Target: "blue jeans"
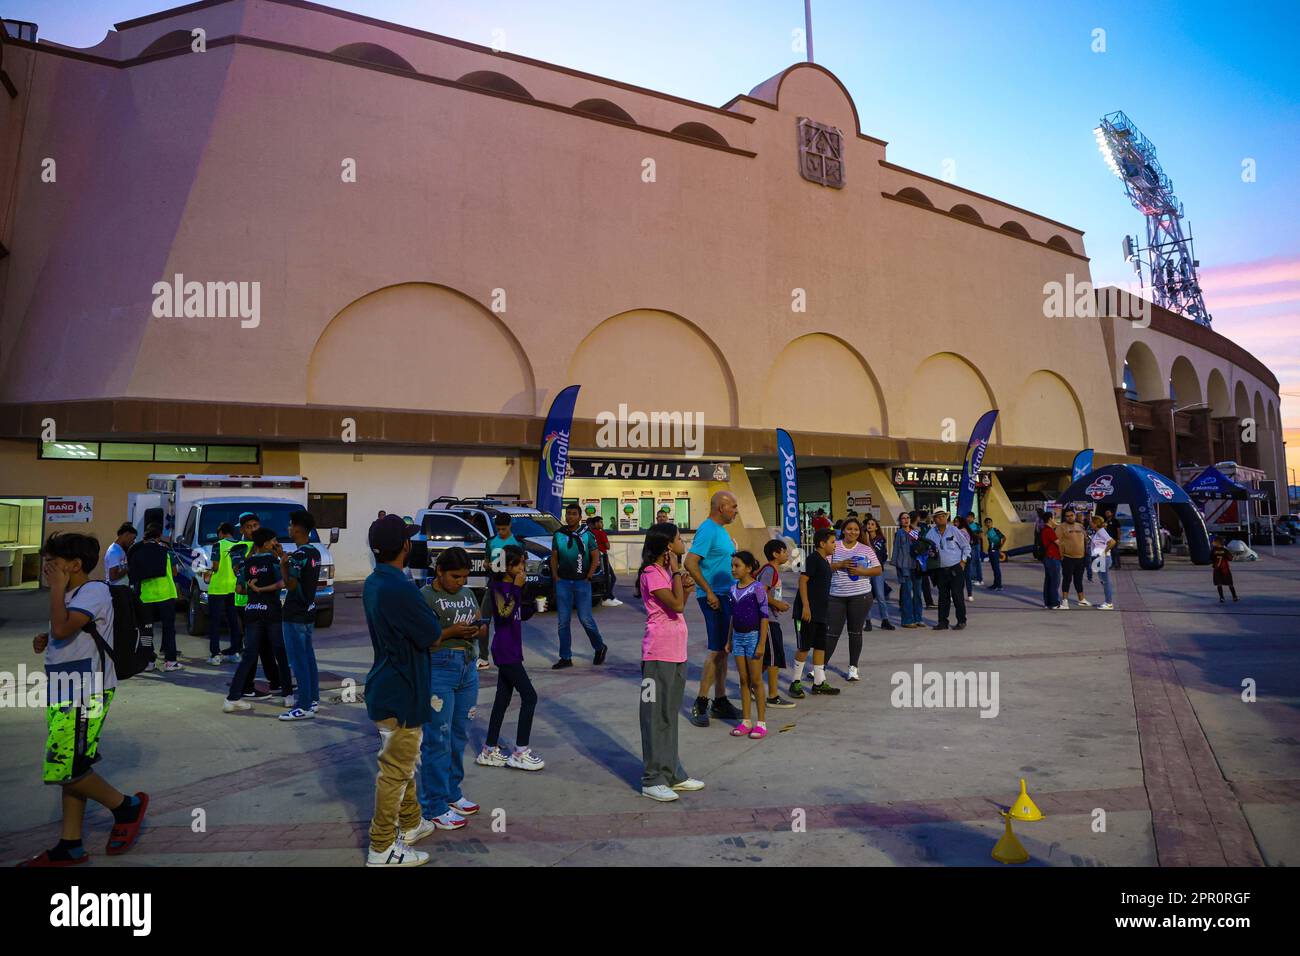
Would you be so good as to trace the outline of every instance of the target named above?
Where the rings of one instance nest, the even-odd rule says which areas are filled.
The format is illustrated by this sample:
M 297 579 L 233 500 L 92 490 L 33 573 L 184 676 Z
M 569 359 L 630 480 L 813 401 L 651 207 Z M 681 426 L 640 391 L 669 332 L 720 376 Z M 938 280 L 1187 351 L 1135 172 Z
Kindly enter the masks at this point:
M 307 710 L 310 705 L 319 701 L 319 684 L 317 663 L 312 641 L 315 623 L 283 621 L 282 630 L 286 653 L 297 685 L 296 696 L 296 706 Z
M 479 683 L 476 652 L 447 649 L 430 653 L 431 681 L 430 692 L 433 705 L 431 719 L 423 728 L 418 775 L 418 797 L 424 819 L 432 819 L 446 812 L 454 802 L 462 798 L 461 784 L 464 778 L 464 752 L 468 741 L 470 709 L 476 705 Z
M 984 550 L 976 548 L 972 550 L 971 558 L 968 562 L 967 569 L 971 580 L 983 583 L 984 579 L 982 565 L 984 558 Z
M 1092 558 L 1088 565 L 1090 575 L 1093 570 L 1093 563 L 1097 564 L 1096 572 L 1103 586 L 1105 604 L 1113 604 L 1113 592 L 1109 572 L 1112 563 L 1108 554 Z
M 889 623 L 890 619 L 888 611 L 888 604 L 886 594 L 886 584 L 884 574 L 870 578 L 874 600 L 872 605 L 879 609 L 882 623 Z M 870 609 L 867 617 L 870 618 Z
M 578 581 L 562 579 L 558 579 L 554 582 L 557 602 L 559 643 L 559 659 L 572 659 L 571 634 L 571 619 L 575 604 L 579 619 L 594 650 L 602 647 L 605 643 L 596 625 L 592 611 L 592 586 L 589 580 Z
M 1061 588 L 1061 581 L 1062 567 L 1060 559 L 1044 558 L 1043 562 L 1045 575 L 1043 589 L 1044 607 L 1056 607 L 1062 603 Z
M 922 611 L 920 582 L 914 579 L 912 571 L 896 568 L 896 578 L 900 594 L 899 603 L 903 626 L 920 622 Z
M 989 560 L 993 576 L 993 583 L 992 587 L 995 589 L 1001 589 L 1003 585 L 1001 576 L 999 552 L 995 550 L 989 552 Z

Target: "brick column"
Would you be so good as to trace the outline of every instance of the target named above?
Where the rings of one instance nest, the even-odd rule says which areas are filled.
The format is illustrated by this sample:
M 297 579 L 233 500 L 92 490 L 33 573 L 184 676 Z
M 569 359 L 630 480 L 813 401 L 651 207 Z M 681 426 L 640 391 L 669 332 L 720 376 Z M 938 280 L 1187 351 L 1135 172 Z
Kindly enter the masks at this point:
M 1241 463 L 1240 439 L 1240 419 L 1234 416 L 1219 417 L 1213 420 L 1222 429 L 1223 443 L 1223 457 L 1218 460 L 1231 460 Z
M 1145 454 L 1156 456 L 1156 470 L 1172 478 L 1176 470 L 1176 457 L 1175 436 L 1173 428 L 1172 410 L 1175 406 L 1172 399 L 1161 399 L 1142 403 L 1152 408 L 1152 426 L 1150 448 L 1144 448 Z
M 1215 461 L 1213 445 L 1213 423 L 1211 417 L 1211 409 L 1206 408 L 1187 412 L 1194 422 L 1194 438 L 1189 442 L 1188 449 L 1199 465 L 1212 465 Z

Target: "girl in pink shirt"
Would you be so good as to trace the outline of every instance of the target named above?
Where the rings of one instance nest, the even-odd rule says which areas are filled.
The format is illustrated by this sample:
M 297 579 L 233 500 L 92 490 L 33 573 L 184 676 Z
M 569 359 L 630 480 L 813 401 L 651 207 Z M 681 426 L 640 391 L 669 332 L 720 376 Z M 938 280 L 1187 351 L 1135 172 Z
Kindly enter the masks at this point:
M 685 687 L 687 632 L 684 609 L 696 582 L 679 564 L 686 548 L 676 524 L 658 523 L 647 534 L 635 587 L 648 614 L 642 643 L 642 680 L 640 690 L 640 723 L 644 764 L 641 795 L 663 802 L 678 800 L 678 792 L 701 790 L 705 784 L 686 775 L 678 756 L 679 715 Z

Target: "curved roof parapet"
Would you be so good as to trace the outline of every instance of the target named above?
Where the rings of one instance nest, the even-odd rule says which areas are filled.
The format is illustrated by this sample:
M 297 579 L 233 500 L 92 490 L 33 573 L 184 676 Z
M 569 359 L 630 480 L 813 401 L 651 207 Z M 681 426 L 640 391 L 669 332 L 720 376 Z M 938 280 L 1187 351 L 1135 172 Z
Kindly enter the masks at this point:
M 142 57 L 183 48 L 187 48 L 192 44 L 193 36 L 189 30 L 175 30 L 162 35 L 150 43 L 138 55 Z
M 534 99 L 531 93 L 517 81 L 507 75 L 492 71 L 474 71 L 459 78 L 458 82 L 463 84 L 529 99 Z
M 750 98 L 760 100 L 779 107 L 779 98 L 781 87 L 785 79 L 794 71 L 800 69 L 813 69 L 825 74 L 838 86 L 850 108 L 854 119 L 854 131 L 857 135 L 883 145 L 885 141 L 863 134 L 858 110 L 853 98 L 841 80 L 833 73 L 819 64 L 800 61 L 790 66 L 754 87 L 748 94 Z
M 1031 238 L 1029 233 L 1023 225 L 1013 219 L 1004 223 L 999 227 L 1001 230 L 1023 238 Z
M 895 194 L 897 198 L 903 199 L 933 208 L 933 204 L 929 197 L 920 190 L 913 187 L 905 187 Z
M 629 123 L 635 123 L 634 119 L 626 110 L 609 100 L 600 98 L 590 98 L 582 101 L 574 105 L 573 109 L 577 111 Z
M 402 70 L 415 72 L 414 66 L 401 56 L 393 51 L 380 45 L 368 42 L 358 42 L 341 46 L 332 51 L 332 55 Z
M 1047 240 L 1046 244 L 1051 247 L 1061 251 L 1073 253 L 1075 251 L 1068 241 L 1059 235 L 1054 235 Z
M 982 224 L 983 220 L 977 211 L 971 206 L 964 204 L 957 204 L 950 210 L 952 214 L 969 221 Z
M 730 145 L 724 137 L 710 126 L 697 122 L 687 122 L 678 125 L 671 130 L 672 133 L 715 145 L 726 146 Z

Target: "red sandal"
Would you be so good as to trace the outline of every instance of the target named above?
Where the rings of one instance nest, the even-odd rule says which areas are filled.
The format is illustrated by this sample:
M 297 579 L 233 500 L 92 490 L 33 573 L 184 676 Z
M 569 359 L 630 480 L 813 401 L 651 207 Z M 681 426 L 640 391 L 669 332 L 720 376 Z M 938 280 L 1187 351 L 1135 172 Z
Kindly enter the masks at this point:
M 134 795 L 141 801 L 135 820 L 130 823 L 115 823 L 111 831 L 106 850 L 107 855 L 120 855 L 130 850 L 138 838 L 142 823 L 149 804 L 149 798 L 147 794 L 142 792 L 138 792 Z
M 76 857 L 66 860 L 55 860 L 50 858 L 48 849 L 30 859 L 17 863 L 16 868 L 38 868 L 74 866 L 88 862 L 90 858 L 89 853 L 83 853 L 80 857 Z

